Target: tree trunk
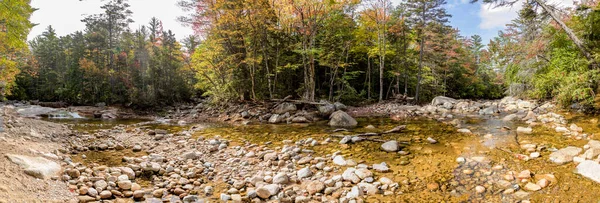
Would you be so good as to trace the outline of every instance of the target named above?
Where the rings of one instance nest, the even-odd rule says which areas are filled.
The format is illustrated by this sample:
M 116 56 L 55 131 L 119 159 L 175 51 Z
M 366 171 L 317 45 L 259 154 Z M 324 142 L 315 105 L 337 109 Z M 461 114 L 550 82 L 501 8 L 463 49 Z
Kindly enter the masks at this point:
M 588 50 L 584 44 L 573 32 L 569 27 L 567 27 L 565 23 L 560 19 L 558 15 L 541 0 L 533 0 L 537 3 L 547 12 L 548 12 L 553 19 L 555 21 L 559 24 L 561 28 L 565 31 L 569 38 L 570 38 L 580 51 L 590 62 L 595 63 L 594 59 L 592 55 Z
M 371 76 L 370 57 L 369 55 L 368 58 L 368 63 L 367 76 L 366 81 L 367 79 L 367 99 L 368 101 L 371 97 L 371 82 L 370 80 Z

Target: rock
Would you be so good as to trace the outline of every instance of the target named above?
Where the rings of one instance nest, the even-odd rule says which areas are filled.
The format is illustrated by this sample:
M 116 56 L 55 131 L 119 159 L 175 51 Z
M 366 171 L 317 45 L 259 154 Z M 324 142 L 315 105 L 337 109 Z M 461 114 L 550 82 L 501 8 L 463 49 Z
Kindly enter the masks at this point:
M 366 195 L 374 195 L 379 193 L 379 188 L 373 184 L 367 183 L 362 182 L 357 185 L 361 190 L 366 191 Z
M 441 96 L 437 96 L 432 100 L 431 105 L 436 106 L 440 105 L 444 105 L 446 103 L 456 104 L 458 101 L 455 99 L 449 97 Z
M 94 187 L 97 189 L 104 190 L 108 187 L 108 183 L 104 180 L 99 180 L 94 183 Z
M 328 103 L 327 104 L 321 105 L 320 104 L 317 108 L 320 114 L 324 116 L 328 116 L 335 112 L 336 110 L 335 105 Z
M 461 133 L 465 133 L 469 134 L 472 133 L 471 130 L 464 128 L 462 129 L 458 129 L 457 132 Z
M 132 182 L 128 180 L 124 180 L 126 181 L 119 181 L 118 183 L 118 187 L 121 189 L 126 190 L 130 190 L 132 186 Z
M 80 171 L 76 169 L 70 169 L 66 171 L 67 175 L 71 177 L 72 178 L 78 178 L 80 175 Z
M 292 118 L 291 122 L 294 123 L 309 123 L 309 120 L 305 117 L 301 116 L 297 116 L 293 118 Z
M 112 197 L 112 193 L 109 191 L 105 190 L 101 192 L 100 191 L 100 195 L 99 193 L 101 199 L 108 199 Z
M 286 184 L 290 181 L 289 180 L 288 176 L 284 173 L 278 173 L 278 174 L 274 176 L 272 182 L 275 184 Z
M 534 152 L 530 154 L 530 157 L 533 158 L 538 158 L 542 155 L 538 152 Z
M 343 172 L 342 176 L 343 180 L 350 181 L 356 184 L 357 183 L 361 181 L 361 180 L 357 175 L 355 172 L 357 170 L 354 168 L 348 168 Z
M 515 114 L 510 114 L 506 116 L 502 119 L 502 120 L 506 122 L 512 121 L 516 119 L 517 117 L 517 115 Z
M 586 159 L 593 159 L 599 156 L 600 154 L 600 148 L 590 148 L 584 152 L 583 157 Z
M 232 194 L 231 196 L 231 200 L 234 202 L 242 202 L 242 196 L 239 194 Z
M 486 188 L 482 186 L 476 186 L 475 189 L 476 193 L 479 194 L 484 193 L 486 190 Z
M 345 166 L 347 164 L 345 159 L 342 157 L 344 156 L 338 155 L 333 158 L 333 163 L 340 166 Z
M 583 132 L 583 128 L 578 126 L 575 124 L 571 124 L 569 128 L 571 131 L 578 132 Z
M 200 155 L 194 151 L 192 151 L 190 152 L 184 153 L 182 156 L 183 159 L 188 160 L 186 159 L 190 159 L 194 160 L 197 159 Z
M 144 197 L 145 193 L 143 190 L 137 190 L 133 192 L 133 198 L 136 199 L 142 199 Z
M 231 196 L 223 193 L 221 194 L 220 195 L 220 200 L 226 202 L 231 199 Z
M 363 195 L 362 192 L 363 192 L 358 186 L 354 186 L 350 191 L 350 192 L 347 193 L 346 196 L 347 199 L 352 199 L 357 198 Z
M 156 198 L 161 198 L 164 194 L 165 190 L 163 189 L 157 189 L 152 192 L 152 196 Z
M 207 186 L 204 188 L 204 192 L 207 196 L 212 194 L 214 191 L 213 187 L 211 186 Z
M 279 193 L 280 189 L 281 189 L 279 185 L 275 184 L 268 184 L 270 185 L 266 185 L 261 188 L 263 188 L 267 190 L 271 196 L 276 195 Z
M 539 185 L 529 182 L 524 186 L 524 190 L 525 189 L 529 191 L 536 191 L 541 190 L 541 187 Z
M 129 180 L 131 180 L 135 179 L 135 173 L 132 168 L 126 167 L 120 167 L 121 173 L 128 176 Z
M 462 164 L 466 162 L 466 159 L 463 157 L 458 157 L 456 160 L 457 163 Z
M 340 110 L 345 111 L 347 108 L 347 106 L 340 102 L 334 102 L 334 104 L 332 105 L 334 105 L 336 110 Z
M 521 171 L 517 176 L 517 178 L 522 179 L 527 179 L 531 178 L 531 171 L 527 170 L 523 170 L 525 171 Z
M 320 181 L 312 181 L 307 184 L 306 188 L 309 194 L 313 195 L 314 194 L 319 193 L 325 189 L 325 185 Z
M 437 140 L 434 139 L 430 137 L 428 137 L 427 140 L 430 144 L 434 144 L 437 143 Z
M 356 168 L 355 173 L 360 179 L 364 179 L 368 177 L 372 177 L 373 175 L 373 173 L 367 169 L 361 168 L 359 169 L 357 169 Z
M 182 199 L 183 203 L 196 203 L 200 200 L 199 199 L 197 195 L 188 195 L 186 196 Z
M 549 160 L 557 164 L 564 164 L 572 161 L 574 157 L 578 155 L 582 150 L 581 148 L 570 146 L 567 147 L 554 152 L 549 155 Z
M 96 201 L 96 198 L 95 197 L 85 196 L 78 196 L 77 198 L 80 203 L 84 203 Z
M 272 114 L 270 118 L 268 119 L 268 123 L 274 124 L 279 123 L 280 123 L 284 120 L 283 116 L 281 116 L 278 114 Z
M 263 199 L 267 199 L 271 196 L 269 191 L 265 188 L 263 187 L 261 187 L 256 190 L 255 191 L 258 197 L 262 198 Z
M 372 169 L 378 172 L 388 172 L 390 169 L 386 163 L 384 162 L 383 162 L 379 164 L 373 164 L 372 168 L 374 168 Z
M 352 141 L 352 137 L 350 136 L 345 136 L 340 140 L 339 144 L 345 144 Z
M 532 128 L 528 127 L 518 127 L 517 129 L 517 133 L 528 134 L 532 134 L 533 131 Z
M 133 152 L 138 152 L 142 150 L 142 147 L 141 146 L 136 144 L 137 145 L 134 145 L 133 149 L 132 147 Z
M 47 179 L 58 174 L 61 170 L 61 166 L 54 162 L 42 157 L 34 157 L 22 155 L 6 154 L 6 157 L 11 161 L 19 166 L 24 169 L 25 174 L 38 178 L 43 179 Z
M 312 174 L 311 169 L 310 171 L 309 167 L 304 167 L 306 168 L 303 168 L 297 171 L 297 177 L 300 178 L 306 178 L 311 176 Z
M 576 173 L 581 175 L 598 183 L 600 183 L 600 165 L 599 163 L 595 161 L 586 160 L 582 162 L 576 167 Z
M 542 188 L 542 189 L 548 186 L 549 185 L 549 181 L 548 180 L 543 178 L 544 179 L 540 179 L 536 184 Z
M 284 114 L 289 112 L 296 111 L 297 109 L 296 105 L 292 103 L 287 102 L 283 102 L 281 103 L 275 107 L 274 112 L 276 114 Z
M 331 126 L 338 127 L 354 127 L 358 124 L 357 121 L 345 112 L 343 111 L 337 111 L 333 113 L 332 113 L 330 117 L 330 120 L 328 124 Z
M 595 148 L 600 149 L 600 141 L 594 140 L 590 140 L 587 145 L 588 146 L 591 148 Z
M 559 126 L 558 125 L 555 129 L 556 132 L 561 133 L 566 133 L 570 131 L 565 127 Z
M 512 186 L 512 185 L 509 181 L 503 180 L 499 180 L 495 183 L 502 189 L 506 189 Z
M 184 190 L 180 188 L 176 188 L 173 190 L 173 194 L 178 195 L 185 193 L 185 190 Z M 233 187 L 232 189 L 234 189 Z
M 479 113 L 479 114 L 484 115 L 492 115 L 496 113 L 499 113 L 498 107 L 495 105 L 491 105 L 493 106 L 490 106 L 486 108 L 480 110 Z
M 92 188 L 88 188 L 87 194 L 92 197 L 94 197 L 98 196 L 98 193 L 96 189 Z
M 134 191 L 141 190 L 141 186 L 139 184 L 135 183 L 133 183 L 131 187 L 131 190 Z
M 384 151 L 391 152 L 395 152 L 399 150 L 398 142 L 394 140 L 386 142 L 385 143 L 381 145 L 381 147 Z
M 522 200 L 528 199 L 530 194 L 528 192 L 522 191 L 518 191 L 514 193 L 513 196 L 515 199 Z
M 432 183 L 427 184 L 427 189 L 431 191 L 435 191 L 439 189 L 439 184 L 434 182 Z

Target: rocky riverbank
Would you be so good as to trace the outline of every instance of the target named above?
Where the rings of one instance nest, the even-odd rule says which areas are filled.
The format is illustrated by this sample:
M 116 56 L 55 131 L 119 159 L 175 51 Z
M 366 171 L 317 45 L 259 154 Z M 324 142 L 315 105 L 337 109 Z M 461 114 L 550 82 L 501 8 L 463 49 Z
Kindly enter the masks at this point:
M 2 153 L 7 157 L 1 163 L 8 171 L 0 181 L 11 187 L 0 188 L 0 199 L 28 200 L 35 196 L 44 201 L 92 202 L 96 201 L 123 202 L 132 200 L 150 202 L 197 202 L 220 201 L 247 202 L 371 202 L 404 200 L 409 202 L 438 201 L 458 202 L 462 201 L 513 202 L 545 199 L 550 195 L 579 198 L 583 201 L 595 199 L 583 194 L 598 188 L 599 148 L 593 132 L 599 129 L 584 129 L 558 113 L 551 103 L 540 104 L 513 98 L 480 102 L 438 97 L 428 106 L 400 106 L 390 103 L 357 108 L 328 103 L 306 106 L 284 101 L 270 108 L 258 107 L 237 109 L 224 119 L 244 124 L 240 128 L 231 126 L 216 128 L 208 124 L 194 124 L 189 120 L 164 129 L 156 125 L 138 124 L 117 124 L 108 129 L 72 132 L 63 125 L 19 117 L 14 107 L 5 107 L 3 141 Z M 385 116 L 395 120 L 365 120 L 360 118 L 371 115 Z M 570 180 L 576 175 L 564 167 L 576 167 L 584 179 Z M 179 110 L 179 114 L 167 117 L 185 119 L 191 112 Z M 262 121 L 266 123 L 291 123 L 268 126 L 251 124 Z M 24 179 L 31 190 L 15 187 Z M 326 125 L 318 120 L 331 120 Z M 41 169 L 37 163 L 47 163 Z M 48 193 L 40 192 L 52 186 Z M 265 108 L 258 113 L 252 109 Z M 262 128 L 275 128 L 274 132 Z

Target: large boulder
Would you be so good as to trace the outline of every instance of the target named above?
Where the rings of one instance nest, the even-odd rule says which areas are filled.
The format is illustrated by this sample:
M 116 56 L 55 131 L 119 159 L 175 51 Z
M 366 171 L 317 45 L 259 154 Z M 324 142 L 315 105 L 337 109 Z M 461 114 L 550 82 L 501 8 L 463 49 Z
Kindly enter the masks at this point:
M 336 110 L 336 108 L 334 104 L 327 103 L 323 105 L 319 105 L 317 108 L 319 112 L 322 116 L 328 116 L 335 112 Z
M 336 110 L 341 110 L 343 111 L 347 109 L 346 105 L 342 104 L 344 103 L 339 102 L 335 102 L 334 105 Z
M 600 183 L 600 164 L 594 161 L 586 160 L 585 160 L 578 165 L 576 169 L 576 173 L 581 175 L 594 181 L 598 183 Z
M 456 104 L 458 101 L 455 99 L 443 96 L 436 96 L 432 101 L 431 105 L 436 106 L 440 105 L 444 105 L 446 103 Z
M 275 107 L 274 112 L 276 114 L 284 114 L 288 112 L 296 111 L 297 109 L 296 105 L 292 103 L 286 102 L 282 102 L 284 103 L 281 103 Z
M 557 164 L 564 164 L 573 161 L 573 158 L 579 154 L 582 150 L 581 148 L 570 146 L 567 147 L 554 152 L 549 155 L 549 160 Z
M 52 161 L 42 157 L 34 157 L 22 155 L 8 154 L 5 156 L 11 161 L 20 166 L 24 169 L 25 173 L 34 177 L 42 179 L 47 179 L 58 174 L 61 169 L 60 165 Z
M 330 120 L 328 124 L 331 126 L 338 127 L 354 127 L 358 124 L 357 121 L 345 112 L 343 111 L 337 111 L 333 113 L 332 113 L 330 117 Z

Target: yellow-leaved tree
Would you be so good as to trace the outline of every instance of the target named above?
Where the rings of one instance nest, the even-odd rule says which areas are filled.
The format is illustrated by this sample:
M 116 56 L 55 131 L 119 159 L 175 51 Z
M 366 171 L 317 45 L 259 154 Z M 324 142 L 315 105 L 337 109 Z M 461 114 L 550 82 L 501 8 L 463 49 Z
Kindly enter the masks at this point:
M 30 0 L 2 0 L 0 3 L 0 99 L 3 99 L 5 95 L 8 95 L 15 82 L 15 77 L 19 72 L 18 63 L 21 62 L 28 50 L 26 42 L 27 36 L 33 25 L 29 20 L 31 15 L 34 10 L 30 5 Z

